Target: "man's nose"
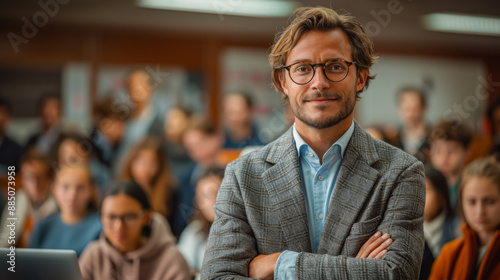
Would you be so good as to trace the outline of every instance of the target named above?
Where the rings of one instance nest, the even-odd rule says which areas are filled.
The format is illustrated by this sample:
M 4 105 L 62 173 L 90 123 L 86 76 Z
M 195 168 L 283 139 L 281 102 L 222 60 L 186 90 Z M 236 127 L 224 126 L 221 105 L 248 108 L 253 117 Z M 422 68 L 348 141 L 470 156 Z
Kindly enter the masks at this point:
M 330 82 L 325 75 L 322 67 L 321 66 L 317 66 L 314 70 L 315 72 L 315 74 L 311 82 L 311 87 L 315 90 L 321 91 L 325 89 L 330 87 Z

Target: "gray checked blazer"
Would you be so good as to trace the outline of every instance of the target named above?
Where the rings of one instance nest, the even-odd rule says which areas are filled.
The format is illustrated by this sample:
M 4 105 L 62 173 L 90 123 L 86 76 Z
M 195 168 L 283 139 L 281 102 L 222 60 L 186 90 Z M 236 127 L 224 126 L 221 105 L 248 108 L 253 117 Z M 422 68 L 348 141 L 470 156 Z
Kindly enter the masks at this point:
M 244 279 L 248 277 L 248 265 L 255 256 L 291 250 L 299 253 L 296 265 L 295 279 L 418 279 L 424 248 L 423 223 L 425 196 L 425 181 L 422 163 L 399 149 L 372 138 L 355 121 L 355 129 L 345 152 L 327 214 L 317 253 L 312 253 L 307 218 L 306 206 L 297 151 L 291 129 L 272 143 L 229 164 L 215 203 L 215 220 L 211 229 L 202 270 L 202 279 Z M 378 230 L 391 235 L 393 241 L 383 259 L 355 259 L 360 247 Z

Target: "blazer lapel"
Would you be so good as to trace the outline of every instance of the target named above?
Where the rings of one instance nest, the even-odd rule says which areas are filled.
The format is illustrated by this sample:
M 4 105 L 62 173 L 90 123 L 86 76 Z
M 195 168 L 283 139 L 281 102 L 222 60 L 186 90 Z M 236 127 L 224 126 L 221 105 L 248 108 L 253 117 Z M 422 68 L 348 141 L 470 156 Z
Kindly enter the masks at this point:
M 269 194 L 272 207 L 277 210 L 279 214 L 281 227 L 284 235 L 285 248 L 291 250 L 298 252 L 311 252 L 311 244 L 307 219 L 305 196 L 304 196 L 297 152 L 293 138 L 291 128 L 279 140 L 275 142 L 274 152 L 270 154 L 266 160 L 273 165 L 265 171 L 262 176 L 263 183 Z
M 356 219 L 378 178 L 378 171 L 370 166 L 378 160 L 375 148 L 372 141 L 357 123 L 355 123 L 355 129 L 349 144 L 347 146 L 339 172 L 334 190 L 330 201 L 327 215 L 319 244 L 318 253 L 323 254 L 339 255 L 352 226 Z

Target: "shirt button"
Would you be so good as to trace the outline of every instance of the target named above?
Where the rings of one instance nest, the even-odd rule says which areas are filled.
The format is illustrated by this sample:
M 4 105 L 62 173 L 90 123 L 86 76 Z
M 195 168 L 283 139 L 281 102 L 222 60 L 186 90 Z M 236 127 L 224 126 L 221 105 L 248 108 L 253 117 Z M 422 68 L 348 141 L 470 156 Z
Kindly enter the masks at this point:
M 309 155 L 309 156 L 313 157 L 314 155 L 314 154 L 310 152 Z
M 323 214 L 321 214 L 318 216 L 321 221 L 323 218 Z
M 318 180 L 322 181 L 323 179 L 323 177 L 322 176 L 318 176 Z

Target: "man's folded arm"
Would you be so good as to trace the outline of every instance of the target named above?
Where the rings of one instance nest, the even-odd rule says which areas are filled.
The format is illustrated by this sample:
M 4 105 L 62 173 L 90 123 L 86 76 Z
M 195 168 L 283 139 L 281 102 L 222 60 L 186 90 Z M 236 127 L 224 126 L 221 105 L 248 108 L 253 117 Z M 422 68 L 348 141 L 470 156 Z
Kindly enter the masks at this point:
M 422 229 L 425 198 L 425 181 L 423 173 L 423 165 L 419 162 L 415 162 L 401 173 L 397 178 L 382 221 L 378 228 L 380 232 L 389 233 L 393 241 L 389 247 L 386 254 L 382 259 L 366 258 L 361 259 L 343 256 L 333 256 L 325 254 L 299 253 L 296 264 L 295 278 L 302 279 L 418 279 L 424 248 L 423 227 Z

